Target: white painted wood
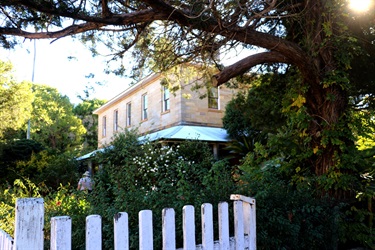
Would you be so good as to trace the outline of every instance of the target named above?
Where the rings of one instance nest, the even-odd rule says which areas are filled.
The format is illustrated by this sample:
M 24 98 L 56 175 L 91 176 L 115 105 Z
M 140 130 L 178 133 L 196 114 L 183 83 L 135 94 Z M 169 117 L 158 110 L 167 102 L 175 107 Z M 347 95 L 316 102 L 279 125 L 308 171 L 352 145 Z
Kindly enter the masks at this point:
M 173 208 L 166 208 L 162 210 L 162 225 L 163 245 L 163 250 L 175 250 L 176 248 L 176 242 L 175 221 L 175 212 Z
M 250 228 L 249 241 L 249 249 L 252 250 L 256 250 L 256 200 L 254 199 L 252 199 L 252 203 L 250 206 L 250 217 L 249 224 Z
M 241 201 L 234 201 L 234 229 L 236 249 L 244 249 L 244 232 L 243 213 L 243 202 Z
M 3 250 L 12 250 L 13 248 L 13 240 L 11 236 L 1 229 L 0 230 L 0 249 Z
M 194 206 L 190 205 L 187 205 L 183 207 L 183 249 L 186 250 L 194 250 L 196 249 L 195 228 L 195 221 Z
M 14 243 L 14 250 L 23 250 L 27 249 L 38 250 L 43 250 L 44 238 L 44 234 L 43 230 L 44 226 L 44 202 L 42 198 L 22 198 L 16 200 L 15 224 Z
M 220 249 L 223 250 L 229 250 L 230 248 L 229 237 L 229 220 L 228 203 L 226 202 L 220 202 L 218 206 L 218 219 L 219 233 L 219 237 Z
M 86 250 L 101 250 L 102 248 L 102 233 L 101 216 L 99 215 L 90 215 L 86 217 Z
M 152 215 L 152 211 L 150 210 L 143 210 L 139 212 L 139 249 L 142 250 L 152 250 L 153 248 L 153 230 Z
M 256 249 L 256 203 L 255 199 L 239 195 L 232 195 L 234 210 L 234 227 L 235 233 L 234 237 L 229 237 L 229 222 L 228 203 L 225 202 L 219 203 L 218 219 L 219 231 L 219 240 L 214 242 L 213 218 L 212 205 L 207 203 L 201 205 L 202 237 L 202 245 L 196 245 L 195 232 L 195 214 L 194 207 L 190 205 L 184 206 L 183 211 L 183 250 L 221 250 Z M 0 250 L 22 250 L 26 249 L 37 250 L 43 250 L 44 207 L 43 199 L 38 198 L 17 199 L 16 210 L 16 228 L 15 235 L 21 239 L 16 247 L 16 240 L 13 247 L 12 238 L 0 229 Z M 62 250 L 69 250 L 72 248 L 71 243 L 71 219 L 65 216 L 51 218 L 51 250 L 61 249 Z M 98 215 L 91 215 L 86 218 L 86 249 L 93 250 L 102 250 L 102 232 L 101 217 Z M 129 240 L 128 217 L 127 213 L 123 212 L 114 215 L 114 228 L 115 250 L 129 250 Z M 163 236 L 163 250 L 176 250 L 175 219 L 175 211 L 171 208 L 167 208 L 162 210 Z M 152 211 L 148 210 L 144 210 L 139 213 L 140 247 L 141 250 L 153 250 L 153 236 Z M 42 247 L 34 247 L 36 240 L 41 239 L 39 245 Z
M 129 250 L 129 235 L 128 218 L 128 214 L 125 212 L 118 212 L 114 217 L 114 249 L 117 250 Z
M 247 236 L 251 235 L 250 234 L 250 207 L 251 205 L 247 202 L 243 202 L 243 211 L 244 229 L 244 234 Z M 248 237 L 246 237 L 244 244 L 246 248 L 249 248 L 249 245 L 250 243 L 248 239 L 250 238 Z
M 252 204 L 253 204 L 254 201 L 255 203 L 255 199 L 250 197 L 245 196 L 237 194 L 231 194 L 230 199 L 233 200 L 241 201 L 246 202 Z
M 202 235 L 202 245 L 204 250 L 213 250 L 214 248 L 214 240 L 213 219 L 213 209 L 212 204 L 206 203 L 205 203 L 201 205 L 201 215 Z
M 50 233 L 51 231 L 50 248 L 52 250 L 71 250 L 72 246 L 72 222 L 70 217 L 68 216 L 58 216 L 60 217 L 55 217 L 51 218 L 51 228 Z

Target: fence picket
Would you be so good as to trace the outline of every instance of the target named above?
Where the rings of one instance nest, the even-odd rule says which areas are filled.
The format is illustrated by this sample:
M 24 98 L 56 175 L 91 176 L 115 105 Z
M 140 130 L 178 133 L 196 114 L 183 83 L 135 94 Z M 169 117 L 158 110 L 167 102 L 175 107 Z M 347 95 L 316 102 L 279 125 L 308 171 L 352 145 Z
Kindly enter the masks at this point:
M 72 246 L 72 225 L 71 218 L 68 216 L 57 216 L 59 217 L 55 217 L 51 218 L 51 230 L 50 249 L 53 250 L 71 250 Z
M 250 214 L 249 227 L 250 225 L 249 243 L 249 249 L 252 250 L 256 250 L 256 200 L 254 199 L 252 199 L 252 205 L 251 203 L 249 214 Z
M 86 217 L 86 250 L 101 250 L 102 248 L 102 235 L 101 216 L 99 215 L 90 215 Z
M 195 220 L 194 207 L 191 205 L 187 205 L 183 207 L 183 249 L 186 250 L 194 250 L 196 249 L 195 228 Z
M 228 203 L 226 202 L 220 202 L 218 206 L 218 214 L 219 234 L 219 239 L 220 249 L 223 250 L 229 250 L 230 248 L 229 235 L 229 220 Z
M 166 208 L 162 210 L 162 224 L 163 244 L 163 250 L 175 250 L 176 248 L 176 242 L 175 221 L 175 212 L 173 208 Z
M 43 250 L 44 246 L 44 235 L 43 231 L 44 225 L 44 202 L 42 198 L 25 198 L 16 200 L 15 225 L 15 239 L 18 239 L 14 243 L 14 249 L 24 249 Z
M 236 249 L 244 249 L 244 228 L 243 217 L 244 219 L 243 212 L 243 206 L 242 201 L 234 201 L 234 221 L 235 219 L 234 228 L 235 239 Z
M 118 212 L 114 217 L 114 249 L 117 250 L 129 250 L 129 239 L 128 218 L 128 214 L 125 212 Z
M 143 210 L 139 212 L 139 249 L 142 250 L 149 250 L 153 249 L 153 230 L 152 215 L 152 211 L 150 210 Z
M 208 203 L 204 203 L 201 207 L 202 233 L 202 245 L 204 250 L 213 250 L 214 248 L 214 244 L 213 217 L 213 209 L 212 205 Z

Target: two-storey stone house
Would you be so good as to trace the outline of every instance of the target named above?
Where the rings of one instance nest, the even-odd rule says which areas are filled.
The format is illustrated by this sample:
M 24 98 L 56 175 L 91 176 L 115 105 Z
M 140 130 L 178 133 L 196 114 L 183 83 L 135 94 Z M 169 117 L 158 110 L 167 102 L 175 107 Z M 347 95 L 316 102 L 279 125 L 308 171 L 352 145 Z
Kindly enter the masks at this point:
M 177 82 L 173 85 L 182 87 L 172 92 L 169 87 L 162 83 L 164 78 L 163 74 L 152 74 L 133 85 L 94 111 L 94 114 L 98 115 L 98 149 L 102 148 L 110 144 L 113 139 L 115 134 L 128 129 L 137 128 L 139 133 L 150 140 L 160 140 L 165 142 L 178 141 L 189 139 L 196 139 L 209 142 L 213 150 L 213 154 L 217 157 L 219 153 L 219 149 L 229 140 L 227 133 L 223 128 L 222 120 L 226 104 L 231 100 L 237 89 L 231 89 L 225 86 L 215 87 L 206 87 L 196 90 L 192 90 L 195 83 Z M 79 158 L 84 159 L 91 156 L 90 154 Z M 206 98 L 202 98 L 205 94 Z

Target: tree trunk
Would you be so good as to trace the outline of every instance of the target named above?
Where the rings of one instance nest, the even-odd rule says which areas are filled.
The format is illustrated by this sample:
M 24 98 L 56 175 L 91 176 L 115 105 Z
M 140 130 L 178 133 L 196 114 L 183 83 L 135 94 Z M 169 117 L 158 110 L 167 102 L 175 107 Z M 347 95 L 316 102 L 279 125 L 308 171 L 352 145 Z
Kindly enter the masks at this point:
M 311 56 L 317 73 L 316 80 L 312 80 L 307 83 L 309 87 L 306 96 L 306 101 L 307 111 L 311 118 L 308 133 L 311 137 L 311 148 L 316 152 L 312 159 L 312 170 L 318 177 L 328 173 L 330 171 L 343 172 L 335 167 L 338 162 L 338 157 L 343 153 L 337 142 L 348 140 L 341 135 L 334 134 L 336 142 L 330 140 L 324 140 L 330 131 L 336 131 L 345 118 L 345 113 L 347 109 L 348 101 L 346 90 L 342 87 L 344 83 L 331 80 L 331 76 L 337 71 L 341 70 L 334 55 L 337 53 L 337 48 L 331 43 L 327 43 L 328 37 L 324 30 L 323 25 L 332 24 L 336 23 L 328 16 L 323 15 L 325 8 L 320 1 L 307 1 L 309 11 L 306 26 L 304 36 L 312 39 L 305 45 L 309 55 L 317 55 Z M 329 193 L 337 198 L 342 198 L 344 194 L 340 191 L 332 193 L 332 189 Z

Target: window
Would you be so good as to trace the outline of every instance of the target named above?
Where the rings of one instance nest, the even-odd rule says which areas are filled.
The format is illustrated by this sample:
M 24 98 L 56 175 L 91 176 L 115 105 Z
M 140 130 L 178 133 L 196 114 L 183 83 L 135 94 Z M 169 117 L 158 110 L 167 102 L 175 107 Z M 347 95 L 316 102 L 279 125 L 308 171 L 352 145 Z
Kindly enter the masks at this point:
M 217 109 L 219 108 L 218 103 L 218 88 L 216 87 L 210 87 L 212 88 L 208 89 L 208 107 L 212 109 Z
M 147 94 L 143 94 L 145 95 L 142 95 L 142 120 L 146 120 L 148 118 L 147 114 L 148 106 L 148 101 Z
M 105 115 L 102 119 L 102 136 L 105 137 L 106 135 L 106 117 Z
M 126 125 L 127 127 L 131 126 L 131 104 L 130 102 L 126 104 Z
M 162 103 L 162 111 L 165 112 L 170 110 L 170 92 L 167 86 L 163 86 L 163 90 Z
M 114 116 L 113 120 L 114 118 L 113 122 L 114 126 L 114 130 L 115 132 L 118 131 L 118 110 L 115 110 L 114 112 Z

